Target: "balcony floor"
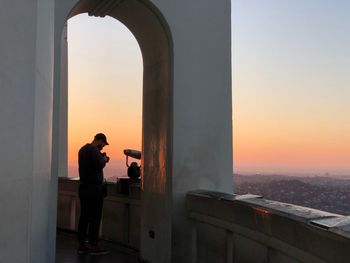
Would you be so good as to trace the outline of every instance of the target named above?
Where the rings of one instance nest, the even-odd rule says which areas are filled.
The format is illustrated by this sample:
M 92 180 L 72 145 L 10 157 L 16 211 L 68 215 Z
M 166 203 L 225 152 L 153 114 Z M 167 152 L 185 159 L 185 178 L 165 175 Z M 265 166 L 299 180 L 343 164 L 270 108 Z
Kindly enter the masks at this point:
M 76 250 L 77 252 L 78 244 L 75 234 L 61 231 L 57 231 L 56 257 L 56 263 L 138 263 L 138 253 L 131 249 L 126 248 L 114 243 L 103 241 L 99 244 L 104 248 L 110 251 L 110 255 L 101 256 L 77 255 Z

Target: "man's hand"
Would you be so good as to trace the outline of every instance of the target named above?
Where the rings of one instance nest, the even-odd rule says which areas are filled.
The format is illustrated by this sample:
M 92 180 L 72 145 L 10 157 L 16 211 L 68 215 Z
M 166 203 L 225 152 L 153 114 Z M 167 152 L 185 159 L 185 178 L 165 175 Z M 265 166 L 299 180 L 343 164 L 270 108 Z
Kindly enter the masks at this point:
M 106 163 L 108 163 L 110 159 L 105 152 L 103 153 L 102 154 L 102 155 Z

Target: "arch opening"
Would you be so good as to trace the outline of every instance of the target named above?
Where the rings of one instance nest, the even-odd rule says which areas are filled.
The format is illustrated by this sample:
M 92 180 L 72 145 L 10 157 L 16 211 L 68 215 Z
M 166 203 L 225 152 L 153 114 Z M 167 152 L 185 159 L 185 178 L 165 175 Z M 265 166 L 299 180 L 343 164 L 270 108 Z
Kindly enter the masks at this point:
M 106 134 L 110 145 L 102 150 L 109 155 L 110 160 L 104 169 L 104 177 L 107 181 L 115 183 L 118 178 L 125 177 L 127 171 L 125 161 L 124 149 L 132 149 L 141 150 L 142 120 L 142 61 L 140 48 L 136 40 L 128 29 L 116 19 L 110 17 L 100 18 L 91 17 L 86 14 L 80 14 L 69 19 L 67 25 L 67 39 L 68 55 L 68 178 L 78 178 L 78 150 L 85 144 L 91 141 L 95 134 L 102 132 Z
M 170 191 L 172 166 L 172 46 L 170 32 L 166 23 L 157 9 L 149 1 L 136 0 L 124 1 L 114 0 L 110 1 L 86 0 L 80 1 L 72 1 L 63 8 L 56 12 L 56 45 L 55 58 L 54 122 L 53 127 L 53 175 L 59 175 L 62 164 L 62 152 L 67 151 L 62 145 L 66 131 L 63 125 L 68 115 L 64 112 L 68 109 L 63 102 L 66 98 L 62 87 L 67 84 L 62 81 L 62 75 L 64 71 L 61 58 L 62 38 L 61 34 L 63 26 L 69 18 L 79 14 L 87 13 L 92 16 L 102 17 L 107 16 L 113 17 L 125 25 L 135 37 L 140 47 L 143 60 L 142 138 L 142 174 L 141 243 L 141 255 L 147 258 L 155 257 L 146 253 L 155 253 L 153 249 L 148 249 L 150 237 L 147 233 L 151 230 L 157 233 L 158 244 L 162 244 L 162 248 L 167 247 L 160 253 L 156 250 L 157 257 L 170 259 L 171 239 L 171 213 L 170 209 L 171 195 Z M 156 213 L 149 214 L 149 211 L 156 211 Z

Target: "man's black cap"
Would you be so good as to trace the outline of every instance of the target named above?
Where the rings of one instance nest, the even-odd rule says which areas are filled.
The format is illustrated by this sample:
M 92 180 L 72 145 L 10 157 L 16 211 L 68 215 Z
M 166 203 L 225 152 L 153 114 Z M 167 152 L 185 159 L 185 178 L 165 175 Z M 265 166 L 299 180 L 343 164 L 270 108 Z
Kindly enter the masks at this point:
M 109 144 L 107 141 L 107 140 L 106 136 L 102 133 L 97 133 L 99 134 L 96 134 L 94 138 L 95 140 L 99 140 L 103 141 L 106 145 L 110 145 Z

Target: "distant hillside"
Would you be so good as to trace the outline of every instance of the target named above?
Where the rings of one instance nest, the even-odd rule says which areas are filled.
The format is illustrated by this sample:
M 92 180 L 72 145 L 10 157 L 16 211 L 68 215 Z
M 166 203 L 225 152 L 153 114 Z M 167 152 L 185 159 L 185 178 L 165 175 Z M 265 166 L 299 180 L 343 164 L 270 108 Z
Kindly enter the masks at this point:
M 235 174 L 234 177 L 234 192 L 237 194 L 244 194 L 248 193 L 262 195 L 264 198 L 284 202 L 308 207 L 344 215 L 350 215 L 350 179 L 342 179 L 326 177 L 300 177 L 272 175 L 258 175 L 246 176 Z

